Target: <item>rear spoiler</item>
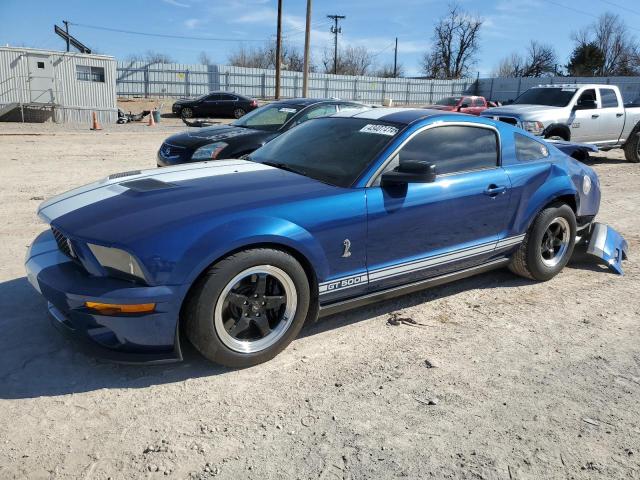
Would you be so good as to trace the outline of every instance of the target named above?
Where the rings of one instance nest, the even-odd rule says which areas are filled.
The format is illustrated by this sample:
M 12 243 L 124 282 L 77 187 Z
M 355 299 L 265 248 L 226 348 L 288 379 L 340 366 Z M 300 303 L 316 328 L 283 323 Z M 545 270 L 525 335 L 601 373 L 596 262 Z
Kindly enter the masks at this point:
M 588 159 L 590 152 L 595 152 L 599 151 L 598 147 L 592 144 L 578 143 L 561 140 L 553 140 L 547 139 L 546 141 L 560 150 L 567 155 L 581 161 Z

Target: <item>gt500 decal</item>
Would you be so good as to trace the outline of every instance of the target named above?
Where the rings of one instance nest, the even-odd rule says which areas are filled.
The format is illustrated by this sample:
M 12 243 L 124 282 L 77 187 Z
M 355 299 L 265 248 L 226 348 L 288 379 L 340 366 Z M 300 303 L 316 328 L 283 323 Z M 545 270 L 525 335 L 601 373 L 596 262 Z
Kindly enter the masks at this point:
M 355 286 L 366 283 L 368 278 L 366 274 L 362 274 L 364 275 L 359 275 L 345 278 L 323 283 L 319 285 L 319 294 L 327 293 Z

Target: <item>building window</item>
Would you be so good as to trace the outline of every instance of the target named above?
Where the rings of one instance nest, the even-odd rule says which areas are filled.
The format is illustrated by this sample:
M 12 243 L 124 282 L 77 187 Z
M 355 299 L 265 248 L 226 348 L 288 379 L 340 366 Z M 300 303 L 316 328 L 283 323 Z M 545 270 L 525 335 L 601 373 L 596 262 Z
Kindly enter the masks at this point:
M 37 68 L 40 69 L 44 69 L 45 67 L 45 66 L 44 62 L 42 62 L 38 61 L 37 64 Z
M 104 83 L 105 79 L 104 68 L 100 67 L 77 65 L 76 68 L 77 75 L 77 79 L 83 81 L 100 82 Z

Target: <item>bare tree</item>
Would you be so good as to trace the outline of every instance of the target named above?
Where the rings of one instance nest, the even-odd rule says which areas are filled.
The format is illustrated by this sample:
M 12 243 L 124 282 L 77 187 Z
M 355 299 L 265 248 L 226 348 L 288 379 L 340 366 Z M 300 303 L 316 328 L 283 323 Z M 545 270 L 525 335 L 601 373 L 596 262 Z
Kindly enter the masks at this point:
M 378 68 L 372 72 L 372 75 L 379 77 L 386 78 L 403 77 L 405 73 L 404 72 L 404 68 L 402 64 L 398 63 L 395 74 L 394 75 L 394 70 L 393 63 L 386 63 Z
M 493 76 L 498 77 L 518 77 L 522 75 L 524 69 L 525 61 L 523 57 L 517 53 L 513 52 L 508 56 L 502 59 L 499 64 L 497 68 L 493 71 Z
M 555 74 L 557 70 L 557 56 L 554 49 L 551 45 L 539 43 L 533 39 L 529 44 L 527 57 L 521 77 L 540 77 L 544 75 Z
M 210 65 L 214 63 L 212 59 L 209 55 L 209 54 L 204 51 L 202 51 L 198 56 L 198 60 L 200 64 L 205 65 Z
M 474 64 L 479 48 L 479 34 L 483 21 L 478 17 L 473 16 L 463 10 L 456 4 L 449 5 L 449 11 L 434 27 L 432 48 L 423 55 L 423 70 L 427 76 L 435 78 L 460 78 L 466 75 Z
M 542 44 L 536 41 L 531 41 L 528 47 L 526 57 L 515 52 L 504 58 L 500 62 L 498 66 L 494 71 L 494 75 L 500 77 L 539 77 L 545 75 L 556 73 L 557 69 L 557 57 L 554 48 L 549 45 Z
M 597 74 L 602 76 L 619 75 L 636 75 L 640 73 L 640 46 L 635 38 L 631 35 L 625 22 L 616 14 L 609 12 L 602 14 L 594 23 L 572 35 L 577 48 L 592 43 L 602 52 L 603 58 L 602 66 L 598 69 Z
M 249 48 L 243 45 L 240 46 L 229 55 L 228 60 L 231 65 L 245 67 L 271 69 L 275 68 L 276 62 L 276 48 L 275 41 L 265 43 L 262 47 Z M 303 57 L 299 49 L 289 44 L 283 43 L 281 50 L 281 63 L 284 69 L 294 71 L 302 71 L 303 67 Z M 310 71 L 315 70 L 311 61 Z
M 368 74 L 374 63 L 374 56 L 365 46 L 347 46 L 338 52 L 337 70 L 336 74 L 360 76 Z M 333 51 L 325 50 L 323 56 L 323 65 L 325 73 L 333 73 L 334 69 Z
M 144 58 L 145 61 L 151 64 L 156 63 L 164 64 L 175 63 L 171 56 L 165 53 L 158 52 L 150 50 L 148 50 L 145 55 Z

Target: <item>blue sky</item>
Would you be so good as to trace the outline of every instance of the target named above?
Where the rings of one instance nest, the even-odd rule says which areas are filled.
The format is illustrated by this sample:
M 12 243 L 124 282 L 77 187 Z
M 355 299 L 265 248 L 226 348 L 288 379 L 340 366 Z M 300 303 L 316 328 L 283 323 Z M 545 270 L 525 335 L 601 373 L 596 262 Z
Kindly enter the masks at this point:
M 53 24 L 66 19 L 74 23 L 145 32 L 209 38 L 243 39 L 246 45 L 256 45 L 274 37 L 277 0 L 118 0 L 102 1 L 80 0 L 55 1 L 47 0 L 0 0 L 0 44 L 20 45 L 48 49 L 64 49 L 64 42 L 53 33 Z M 467 10 L 480 15 L 485 21 L 481 31 L 481 49 L 475 69 L 483 76 L 489 75 L 501 58 L 514 51 L 524 51 L 530 38 L 554 44 L 562 64 L 571 50 L 570 33 L 593 21 L 601 13 L 608 11 L 620 14 L 636 36 L 640 38 L 640 4 L 635 0 L 461 0 L 459 4 Z M 408 75 L 420 74 L 420 57 L 429 46 L 433 23 L 447 10 L 447 1 L 425 0 L 314 0 L 312 22 L 312 46 L 315 63 L 320 64 L 323 50 L 332 46 L 328 14 L 341 14 L 347 17 L 342 23 L 341 45 L 363 45 L 373 51 L 378 64 L 393 62 L 393 39 L 399 36 L 399 59 Z M 241 42 L 157 38 L 110 32 L 72 25 L 71 30 L 81 41 L 99 51 L 123 59 L 129 54 L 153 50 L 166 53 L 180 63 L 196 63 L 199 52 L 206 51 L 217 63 L 225 63 L 229 51 Z M 283 28 L 286 40 L 300 48 L 303 44 L 306 0 L 284 0 Z

